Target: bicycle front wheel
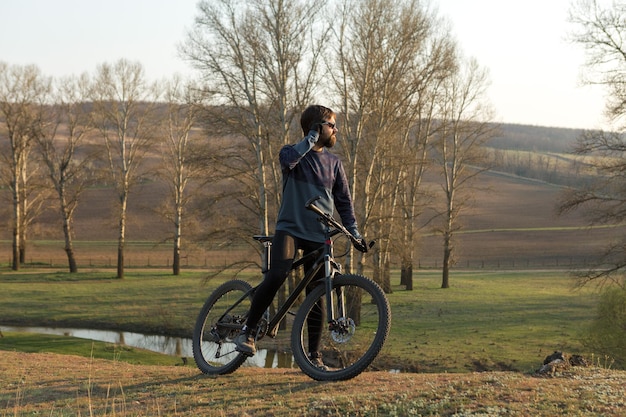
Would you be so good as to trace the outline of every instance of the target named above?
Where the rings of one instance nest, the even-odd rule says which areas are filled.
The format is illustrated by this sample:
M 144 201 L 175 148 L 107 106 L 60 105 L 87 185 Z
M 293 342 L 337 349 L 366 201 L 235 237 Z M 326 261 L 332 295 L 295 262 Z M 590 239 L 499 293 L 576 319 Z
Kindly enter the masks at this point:
M 217 288 L 207 299 L 198 316 L 193 333 L 192 344 L 194 359 L 199 369 L 205 374 L 225 374 L 232 373 L 241 366 L 247 357 L 235 350 L 234 338 L 238 335 L 247 317 L 250 308 L 252 296 L 251 285 L 244 281 L 238 280 L 234 280 L 226 282 Z
M 360 374 L 371 364 L 381 350 L 389 332 L 391 323 L 391 313 L 389 303 L 382 289 L 373 281 L 362 275 L 338 275 L 333 281 L 332 308 L 336 318 L 330 321 L 326 319 L 326 285 L 319 285 L 307 296 L 294 319 L 291 342 L 294 359 L 304 373 L 316 380 L 327 381 L 347 380 Z M 311 357 L 312 350 L 317 352 Z

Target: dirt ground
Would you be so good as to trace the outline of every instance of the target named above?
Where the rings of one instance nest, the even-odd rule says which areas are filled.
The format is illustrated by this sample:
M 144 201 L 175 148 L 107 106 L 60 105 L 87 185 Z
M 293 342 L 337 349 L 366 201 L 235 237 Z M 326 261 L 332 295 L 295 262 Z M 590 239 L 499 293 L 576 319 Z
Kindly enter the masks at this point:
M 193 366 L 174 366 L 166 367 L 131 365 L 126 363 L 52 354 L 37 354 L 2 352 L 0 361 L 0 416 L 27 416 L 36 415 L 59 416 L 100 415 L 133 416 L 257 416 L 261 415 L 284 416 L 388 416 L 432 415 L 439 416 L 623 416 L 626 409 L 626 372 L 595 368 L 574 368 L 549 376 L 539 376 L 508 372 L 494 372 L 459 374 L 420 374 L 381 372 L 366 372 L 349 381 L 330 383 L 313 381 L 296 369 L 241 369 L 231 375 L 214 377 L 203 375 Z

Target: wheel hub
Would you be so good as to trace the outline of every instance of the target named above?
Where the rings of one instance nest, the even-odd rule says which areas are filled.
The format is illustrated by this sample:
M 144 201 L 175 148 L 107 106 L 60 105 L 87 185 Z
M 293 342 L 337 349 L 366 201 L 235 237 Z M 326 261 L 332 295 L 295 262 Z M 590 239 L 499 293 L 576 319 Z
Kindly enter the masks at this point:
M 354 321 L 350 318 L 340 318 L 331 324 L 330 330 L 331 336 L 334 341 L 338 343 L 345 343 L 349 341 L 354 334 L 356 329 L 356 325 Z

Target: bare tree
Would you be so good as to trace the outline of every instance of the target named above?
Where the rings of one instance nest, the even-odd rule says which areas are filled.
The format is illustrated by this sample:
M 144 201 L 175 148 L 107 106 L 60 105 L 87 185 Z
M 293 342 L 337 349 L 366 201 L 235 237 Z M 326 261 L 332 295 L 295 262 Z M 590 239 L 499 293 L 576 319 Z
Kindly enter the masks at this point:
M 70 273 L 76 273 L 78 269 L 74 253 L 73 236 L 73 225 L 74 213 L 78 205 L 80 197 L 88 182 L 87 166 L 93 157 L 85 148 L 81 149 L 85 138 L 93 128 L 90 109 L 87 102 L 91 85 L 87 74 L 80 77 L 69 77 L 58 80 L 57 87 L 55 93 L 54 105 L 50 107 L 50 111 L 54 113 L 56 119 L 48 128 L 36 136 L 39 150 L 44 163 L 48 170 L 48 176 L 58 197 L 60 213 L 62 221 L 64 239 L 65 243 L 64 248 L 67 256 Z
M 594 180 L 585 182 L 583 186 L 570 189 L 562 195 L 558 210 L 562 213 L 577 209 L 583 210 L 591 224 L 621 224 L 626 217 L 626 200 L 624 174 L 626 170 L 626 142 L 624 136 L 626 116 L 626 5 L 622 2 L 614 2 L 611 7 L 601 7 L 596 0 L 580 0 L 572 4 L 570 11 L 570 21 L 576 25 L 577 30 L 571 34 L 572 41 L 584 47 L 587 53 L 586 74 L 586 83 L 604 85 L 609 93 L 606 108 L 607 119 L 616 127 L 613 131 L 591 130 L 584 132 L 579 138 L 574 152 L 580 155 L 586 155 L 587 170 Z M 610 282 L 625 288 L 624 272 L 626 268 L 626 259 L 624 250 L 626 243 L 619 241 L 608 244 L 599 262 L 586 271 L 580 271 L 579 276 L 581 286 L 592 281 L 602 284 Z
M 245 139 L 245 147 L 238 141 L 230 141 L 236 149 L 230 152 L 229 162 L 237 161 L 227 168 L 242 188 L 238 202 L 251 211 L 258 220 L 257 233 L 268 234 L 271 215 L 276 212 L 279 199 L 280 179 L 277 157 L 278 149 L 290 140 L 295 118 L 311 99 L 314 86 L 318 81 L 316 59 L 321 52 L 323 44 L 315 34 L 324 30 L 315 31 L 315 18 L 324 6 L 324 2 L 307 3 L 303 1 L 261 0 L 248 1 L 204 0 L 199 3 L 200 13 L 197 17 L 194 29 L 187 38 L 181 52 L 202 75 L 205 91 L 212 95 L 212 104 L 230 109 L 211 114 L 210 131 Z M 245 237 L 251 235 L 250 230 L 244 230 Z M 294 135 L 301 135 L 298 128 Z
M 626 218 L 626 191 L 624 185 L 624 173 L 626 169 L 626 142 L 623 135 L 617 132 L 589 131 L 580 136 L 574 152 L 583 155 L 590 155 L 585 160 L 587 165 L 586 170 L 592 173 L 593 181 L 586 183 L 584 187 L 571 188 L 564 192 L 559 203 L 559 210 L 561 214 L 577 209 L 583 210 L 590 224 L 622 224 Z M 604 253 L 596 265 L 592 265 L 590 269 L 579 273 L 581 285 L 594 281 L 603 284 L 609 282 L 625 287 L 624 272 L 626 268 L 626 260 L 625 254 L 626 243 L 622 241 L 608 243 Z
M 206 91 L 213 96 L 213 104 L 225 106 L 231 111 L 214 114 L 211 123 L 221 125 L 218 130 L 211 126 L 212 134 L 219 130 L 244 141 L 231 141 L 234 148 L 226 151 L 235 158 L 227 158 L 230 164 L 226 169 L 232 173 L 231 178 L 238 183 L 240 193 L 235 197 L 239 206 L 247 209 L 249 217 L 257 219 L 257 226 L 248 226 L 240 219 L 229 234 L 251 242 L 258 251 L 258 244 L 251 241 L 251 235 L 258 233 L 265 235 L 270 233 L 270 219 L 277 214 L 282 187 L 278 151 L 294 137 L 301 137 L 301 132 L 296 123 L 301 112 L 312 100 L 314 89 L 319 83 L 319 59 L 324 51 L 326 30 L 320 23 L 326 1 L 308 2 L 301 0 L 288 1 L 280 0 L 204 0 L 199 3 L 200 14 L 196 19 L 195 30 L 189 34 L 182 52 L 203 76 Z M 285 298 L 285 290 L 278 292 L 279 303 Z
M 586 131 L 580 137 L 573 152 L 584 155 L 591 181 L 586 181 L 563 194 L 559 207 L 561 213 L 580 208 L 592 224 L 620 225 L 626 218 L 626 197 L 624 175 L 626 171 L 626 142 L 624 134 L 626 130 L 626 2 L 617 1 L 603 7 L 595 0 L 580 0 L 574 3 L 570 11 L 570 19 L 576 26 L 577 30 L 571 34 L 571 39 L 585 48 L 587 56 L 584 82 L 603 86 L 608 93 L 606 105 L 606 115 L 612 131 Z M 576 271 L 579 286 L 594 283 L 604 291 L 598 303 L 598 313 L 585 339 L 585 345 L 593 351 L 612 357 L 618 365 L 626 365 L 626 313 L 624 309 L 626 302 L 626 243 L 624 238 L 609 242 L 597 262 L 585 270 Z
M 19 270 L 20 264 L 24 262 L 25 254 L 26 229 L 32 218 L 28 213 L 30 205 L 28 199 L 31 194 L 28 183 L 35 171 L 28 169 L 34 137 L 46 121 L 46 101 L 49 97 L 51 85 L 51 79 L 43 76 L 37 66 L 10 66 L 0 61 L 0 114 L 3 132 L 2 155 L 6 168 L 8 186 L 12 193 L 13 207 L 13 239 L 12 270 Z
M 112 65 L 106 63 L 99 66 L 94 81 L 92 95 L 96 125 L 104 142 L 106 158 L 108 164 L 110 177 L 116 189 L 118 200 L 118 217 L 119 221 L 118 238 L 117 277 L 124 278 L 124 253 L 126 237 L 127 209 L 129 196 L 132 188 L 140 178 L 141 163 L 146 152 L 151 146 L 155 135 L 153 131 L 156 125 L 154 108 L 158 98 L 156 85 L 147 85 L 142 65 L 122 59 Z
M 340 107 L 343 119 L 341 141 L 351 179 L 351 191 L 355 200 L 363 232 L 377 237 L 379 242 L 373 253 L 375 279 L 390 292 L 389 274 L 390 256 L 393 242 L 390 237 L 403 221 L 414 224 L 421 176 L 426 163 L 424 156 L 424 143 L 430 136 L 426 128 L 433 113 L 427 109 L 428 97 L 450 64 L 450 54 L 445 31 L 438 31 L 438 23 L 434 15 L 416 1 L 392 1 L 370 0 L 359 2 L 346 0 L 335 15 L 343 17 L 335 24 L 338 64 L 331 72 L 340 100 Z M 424 130 L 417 131 L 412 127 L 419 123 Z M 408 246 L 413 242 L 403 242 L 397 247 Z M 405 229 L 405 237 L 414 231 Z
M 431 142 L 436 135 L 439 127 L 437 109 L 443 94 L 443 84 L 456 68 L 456 46 L 443 22 L 431 16 L 429 20 L 428 33 L 416 57 L 416 70 L 412 74 L 412 84 L 416 91 L 407 112 L 408 127 L 402 136 L 396 151 L 398 157 L 400 170 L 398 174 L 398 193 L 399 202 L 397 218 L 396 232 L 399 238 L 394 249 L 401 256 L 401 283 L 408 291 L 413 289 L 413 271 L 414 261 L 418 248 L 418 240 L 421 226 L 418 221 L 433 199 L 433 195 L 422 186 L 422 180 L 431 162 L 429 151 Z
M 588 84 L 596 84 L 604 86 L 609 94 L 606 107 L 607 116 L 616 123 L 623 123 L 618 129 L 623 131 L 626 121 L 626 3 L 619 1 L 613 2 L 611 6 L 603 7 L 595 0 L 575 0 L 569 12 L 569 19 L 577 28 L 571 35 L 571 40 L 585 48 L 587 59 L 585 76 L 583 81 Z
M 472 189 L 472 180 L 479 174 L 489 168 L 483 165 L 485 161 L 482 145 L 494 135 L 494 126 L 491 122 L 492 112 L 485 100 L 485 90 L 488 84 L 487 73 L 479 67 L 475 60 L 471 60 L 466 64 L 462 63 L 457 73 L 445 81 L 445 95 L 440 102 L 441 110 L 439 111 L 441 127 L 438 132 L 433 148 L 435 156 L 442 173 L 444 180 L 442 187 L 445 197 L 445 204 L 442 216 L 442 226 L 440 230 L 443 238 L 442 288 L 449 288 L 449 269 L 454 262 L 454 236 L 460 228 L 459 216 L 470 202 L 468 191 Z
M 192 137 L 202 110 L 202 93 L 196 86 L 177 77 L 167 82 L 164 88 L 167 109 L 163 131 L 165 135 L 161 144 L 162 165 L 159 170 L 159 175 L 168 184 L 170 192 L 170 199 L 166 202 L 167 208 L 165 215 L 172 223 L 174 227 L 173 240 L 173 275 L 179 275 L 181 266 L 181 251 L 183 232 L 183 214 L 191 196 L 189 192 L 189 182 L 200 175 L 204 168 L 190 163 L 191 153 L 195 149 L 192 145 Z
M 50 108 L 47 104 L 42 104 L 41 108 L 41 117 L 36 120 L 32 126 L 31 139 L 31 145 L 26 149 L 25 156 L 25 164 L 20 181 L 21 185 L 19 187 L 21 195 L 19 199 L 21 204 L 20 213 L 22 214 L 21 219 L 19 242 L 19 263 L 23 265 L 26 261 L 28 245 L 28 236 L 32 226 L 36 221 L 40 215 L 48 206 L 52 191 L 46 181 L 45 168 L 37 152 L 35 152 L 35 138 L 39 135 L 42 130 L 46 130 L 51 127 Z

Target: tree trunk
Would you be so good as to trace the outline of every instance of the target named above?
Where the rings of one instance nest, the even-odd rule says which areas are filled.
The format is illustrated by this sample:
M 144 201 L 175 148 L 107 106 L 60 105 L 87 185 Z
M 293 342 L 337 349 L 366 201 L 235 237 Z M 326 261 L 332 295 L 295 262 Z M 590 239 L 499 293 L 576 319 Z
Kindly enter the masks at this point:
M 372 269 L 373 267 L 372 277 L 373 281 L 382 286 L 382 276 L 381 261 L 381 257 L 380 252 L 378 248 L 376 248 L 373 253 L 372 256 Z
M 26 263 L 26 250 L 24 237 L 20 239 L 19 258 L 19 263 L 22 265 Z
M 172 268 L 173 272 L 173 275 L 180 275 L 180 248 L 175 242 L 173 250 L 173 264 Z
M 18 179 L 18 175 L 17 171 L 14 175 L 13 190 L 14 219 L 13 238 L 12 270 L 19 271 L 21 263 L 20 260 L 21 237 L 22 215 L 20 197 L 20 184 Z
M 386 295 L 387 294 L 391 294 L 393 291 L 391 285 L 391 275 L 390 270 L 391 272 L 389 261 L 385 261 L 385 262 L 382 268 L 382 288 Z
M 121 240 L 118 245 L 117 267 L 117 278 L 121 278 L 120 279 L 124 278 L 124 244 Z
M 74 273 L 78 272 L 78 270 L 73 248 L 71 229 L 71 216 L 65 202 L 64 194 L 63 189 L 60 193 L 61 209 L 61 213 L 63 217 L 63 229 L 65 244 L 65 251 L 67 256 L 69 269 L 69 273 Z
M 19 245 L 19 233 L 16 226 L 15 228 L 14 226 L 13 235 L 13 240 L 12 251 L 13 249 L 12 258 L 12 270 L 15 271 L 19 271 L 20 267 L 19 254 L 20 256 Z
M 362 301 L 362 296 L 361 291 L 357 288 L 353 287 L 349 287 L 344 294 L 346 298 L 348 316 L 353 319 L 356 325 L 360 325 L 360 317 Z
M 401 267 L 401 285 L 404 285 L 406 290 L 413 290 L 413 266 L 410 260 L 405 259 Z
M 180 268 L 181 270 L 180 261 L 181 238 L 182 212 L 181 214 L 182 209 L 178 201 L 177 204 L 177 209 L 175 225 L 175 233 L 173 247 L 173 275 L 177 276 L 180 275 Z
M 446 234 L 444 238 L 444 250 L 442 274 L 442 283 L 441 288 L 445 289 L 449 287 L 449 272 L 451 260 L 452 248 L 450 242 L 450 236 Z
M 117 265 L 117 278 L 124 279 L 124 258 L 125 236 L 126 208 L 126 196 L 123 196 L 122 199 L 119 228 L 118 248 Z
M 71 233 L 69 225 L 68 226 L 67 221 L 65 218 L 63 227 L 65 236 L 65 251 L 67 255 L 69 270 L 70 273 L 74 273 L 78 272 L 77 264 L 76 261 L 73 249 L 73 246 L 71 238 Z
M 78 270 L 76 260 L 74 254 L 73 248 L 71 246 L 69 247 L 66 246 L 65 250 L 67 255 L 68 261 L 69 271 L 70 273 L 74 273 L 78 272 Z
M 19 229 L 20 233 L 19 242 L 19 263 L 23 266 L 26 262 L 26 227 L 27 229 L 26 215 L 27 211 L 25 205 L 26 204 L 22 204 L 22 209 L 20 210 L 21 216 L 21 225 Z M 22 202 L 23 203 L 23 199 Z

